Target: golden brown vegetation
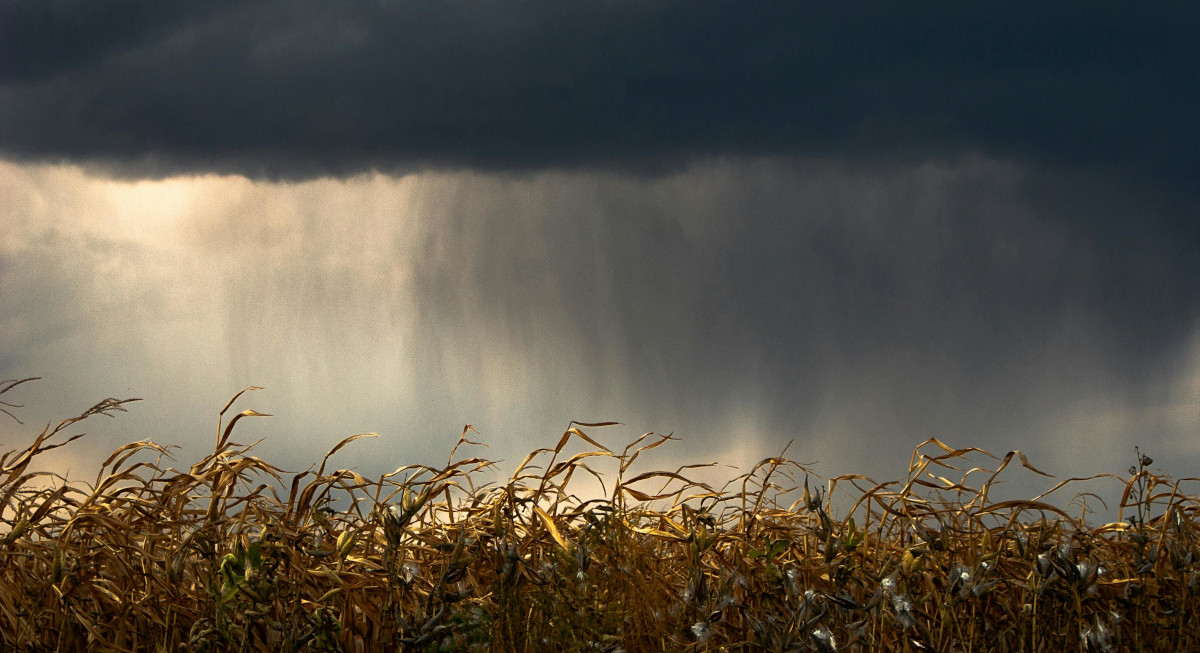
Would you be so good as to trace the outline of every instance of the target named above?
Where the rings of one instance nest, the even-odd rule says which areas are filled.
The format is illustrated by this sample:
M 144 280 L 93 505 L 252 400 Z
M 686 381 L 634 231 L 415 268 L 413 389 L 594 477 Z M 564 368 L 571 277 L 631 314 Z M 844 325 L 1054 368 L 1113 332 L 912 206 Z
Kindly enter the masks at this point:
M 941 477 L 968 456 L 989 456 L 979 449 L 953 449 L 933 439 L 915 451 L 905 482 L 875 484 L 855 475 L 829 480 L 821 492 L 802 465 L 772 456 L 719 489 L 688 479 L 695 467 L 633 473 L 635 460 L 673 438 L 648 433 L 620 451 L 603 447 L 585 431 L 604 424 L 572 424 L 553 448 L 533 451 L 506 482 L 475 484 L 490 462 L 456 456 L 470 431 L 465 428 L 445 467 L 410 466 L 372 481 L 346 469 L 327 471 L 328 458 L 360 435 L 337 444 L 316 469 L 288 475 L 230 440 L 238 420 L 259 414 L 245 410 L 224 421 L 239 392 L 220 414 L 215 452 L 182 471 L 163 466 L 166 449 L 147 440 L 122 446 L 106 460 L 94 486 L 31 470 L 35 456 L 73 440 L 65 431 L 82 419 L 122 411 L 127 402 L 110 399 L 33 437 L 32 445 L 0 456 L 0 629 L 0 650 L 623 651 L 1169 651 L 1200 649 L 1200 549 L 1196 524 L 1197 499 L 1148 469 L 1152 461 L 1140 453 L 1125 483 L 1117 522 L 1092 528 L 1042 500 L 991 502 L 988 490 L 1012 460 L 1033 469 L 1017 451 L 956 481 Z M 828 496 L 838 484 L 858 497 L 842 519 L 833 516 Z M 584 500 L 574 495 L 580 479 L 591 475 L 605 488 L 604 497 Z M 604 477 L 592 464 L 604 458 L 615 464 L 615 475 Z M 21 383 L 0 383 L 0 395 Z

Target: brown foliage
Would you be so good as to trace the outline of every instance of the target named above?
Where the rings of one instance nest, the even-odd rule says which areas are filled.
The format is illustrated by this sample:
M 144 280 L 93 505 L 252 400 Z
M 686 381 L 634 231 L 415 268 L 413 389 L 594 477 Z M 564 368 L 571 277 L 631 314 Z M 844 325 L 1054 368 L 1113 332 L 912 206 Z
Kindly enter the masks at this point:
M 221 411 L 214 452 L 182 472 L 163 465 L 168 450 L 148 440 L 122 446 L 105 461 L 93 486 L 30 469 L 36 455 L 74 440 L 64 432 L 81 419 L 122 411 L 127 401 L 110 399 L 34 437 L 32 445 L 0 456 L 0 516 L 7 529 L 0 537 L 0 649 L 9 650 L 647 651 L 684 650 L 790 651 L 877 650 L 902 651 L 1194 650 L 1199 646 L 1200 549 L 1197 545 L 1196 499 L 1148 468 L 1153 462 L 1141 454 L 1124 483 L 1118 521 L 1093 528 L 1043 499 L 989 502 L 989 489 L 1011 460 L 1039 473 L 1020 452 L 1008 453 L 991 469 L 973 468 L 956 481 L 939 475 L 967 457 L 991 455 L 930 440 L 916 449 L 905 482 L 877 483 L 853 474 L 828 481 L 825 492 L 810 485 L 808 469 L 782 457 L 770 457 L 718 489 L 689 479 L 690 470 L 631 472 L 635 459 L 674 438 L 648 433 L 617 453 L 582 431 L 609 424 L 572 424 L 554 448 L 531 452 L 506 482 L 477 484 L 490 461 L 456 456 L 471 430 L 465 428 L 445 467 L 408 466 L 373 481 L 345 468 L 327 472 L 328 458 L 362 434 L 334 446 L 317 469 L 289 475 L 230 440 L 239 419 L 261 415 L 246 409 L 224 420 L 240 393 Z M 580 471 L 593 475 L 605 491 L 583 501 L 567 489 Z M 829 496 L 839 487 L 855 498 L 845 518 L 833 517 Z M 603 458 L 616 466 L 608 478 L 591 465 Z M 0 395 L 20 382 L 0 383 Z

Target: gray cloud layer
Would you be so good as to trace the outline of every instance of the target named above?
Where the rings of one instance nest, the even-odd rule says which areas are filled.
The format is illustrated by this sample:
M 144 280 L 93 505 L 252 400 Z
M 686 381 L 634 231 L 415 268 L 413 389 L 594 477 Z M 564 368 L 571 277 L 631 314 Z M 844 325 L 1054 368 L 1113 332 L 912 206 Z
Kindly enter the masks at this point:
M 0 155 L 16 159 L 90 161 L 113 173 L 158 176 L 191 170 L 291 178 L 438 167 L 471 167 L 498 170 L 586 166 L 659 170 L 716 154 L 922 159 L 965 151 L 1060 165 L 1096 166 L 1191 186 L 1200 175 L 1198 75 L 1200 10 L 1188 4 L 1036 3 L 756 3 L 668 0 L 566 3 L 555 0 L 412 2 L 123 2 L 109 11 L 75 0 L 0 5 Z
M 912 445 L 932 435 L 997 449 L 1021 448 L 1050 457 L 1063 473 L 1120 470 L 1134 441 L 1168 452 L 1176 473 L 1196 465 L 1197 319 L 1200 315 L 1200 126 L 1200 10 L 1189 4 L 1139 6 L 1087 3 L 745 3 L 677 0 L 468 2 L 122 2 L 100 11 L 84 0 L 0 3 L 0 157 L 6 158 L 0 196 L 0 372 L 49 375 L 45 391 L 78 403 L 107 396 L 149 395 L 139 435 L 172 442 L 178 423 L 205 424 L 229 392 L 251 383 L 269 386 L 281 454 L 302 466 L 330 445 L 317 437 L 376 429 L 423 454 L 444 450 L 424 438 L 453 435 L 466 420 L 481 425 L 500 457 L 523 453 L 571 419 L 621 419 L 639 430 L 677 431 L 709 453 L 732 442 L 764 456 L 793 436 L 803 441 L 799 457 L 829 460 L 837 469 L 890 476 Z M 176 214 L 168 237 L 145 211 L 123 232 L 96 179 L 38 170 L 42 162 L 78 164 L 111 177 L 154 178 L 211 171 L 249 177 L 190 179 L 207 193 Z
M 74 212 L 118 213 L 87 198 L 59 208 L 61 223 L 51 231 L 35 224 L 0 261 L 0 292 L 9 299 L 0 329 L 6 374 L 46 374 L 45 396 L 27 402 L 59 409 L 110 395 L 148 398 L 119 421 L 120 438 L 96 443 L 101 452 L 134 437 L 188 445 L 195 454 L 209 446 L 211 416 L 231 391 L 252 383 L 269 388 L 246 403 L 277 417 L 251 426 L 246 439 L 268 435 L 262 454 L 293 468 L 305 466 L 345 434 L 377 429 L 384 439 L 360 446 L 345 462 L 376 473 L 414 460 L 438 461 L 465 421 L 475 423 L 493 448 L 485 454 L 511 460 L 547 443 L 572 419 L 625 421 L 631 430 L 675 431 L 686 443 L 669 453 L 689 462 L 716 457 L 746 464 L 796 439 L 795 457 L 823 461 L 823 473 L 859 472 L 890 479 L 901 473 L 911 447 L 930 436 L 996 450 L 1022 449 L 1060 476 L 1122 470 L 1137 442 L 1182 476 L 1200 460 L 1192 435 L 1200 415 L 1196 260 L 1176 243 L 1143 229 L 1114 233 L 1144 201 L 1127 191 L 981 158 L 949 164 L 860 168 L 815 161 L 760 161 L 708 164 L 648 181 L 621 175 L 550 173 L 521 177 L 459 174 L 270 186 L 234 180 L 198 180 L 193 202 L 174 208 L 174 247 L 124 241 L 102 218 L 79 235 L 66 234 Z

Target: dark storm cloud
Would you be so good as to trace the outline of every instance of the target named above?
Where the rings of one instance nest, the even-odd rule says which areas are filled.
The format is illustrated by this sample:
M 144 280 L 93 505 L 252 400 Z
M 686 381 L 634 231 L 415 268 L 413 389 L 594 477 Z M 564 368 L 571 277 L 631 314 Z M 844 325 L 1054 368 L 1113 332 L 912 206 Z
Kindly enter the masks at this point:
M 597 176 L 537 178 L 529 182 L 476 181 L 439 192 L 447 199 L 415 279 L 435 332 L 459 346 L 504 342 L 541 372 L 531 398 L 531 414 L 623 419 L 654 430 L 675 431 L 702 450 L 744 436 L 729 427 L 743 413 L 769 452 L 798 437 L 797 455 L 834 462 L 835 470 L 893 475 L 914 445 L 930 436 L 997 449 L 1024 449 L 1045 458 L 1058 472 L 1118 469 L 1133 445 L 1107 438 L 1159 438 L 1143 432 L 1095 433 L 1056 420 L 1076 409 L 1097 415 L 1110 408 L 1126 415 L 1166 403 L 1173 384 L 1185 372 L 1200 299 L 1200 276 L 1193 250 L 1134 224 L 1153 198 L 1057 174 L 986 160 L 969 160 L 950 165 L 843 168 L 818 161 L 705 166 L 651 184 Z
M 74 384 L 80 395 L 117 368 L 123 387 L 170 412 L 173 403 L 149 397 L 140 383 L 207 408 L 252 382 L 276 389 L 273 423 L 308 447 L 339 428 L 401 433 L 412 450 L 437 447 L 419 439 L 478 424 L 499 457 L 518 456 L 570 419 L 621 420 L 640 430 L 675 431 L 704 450 L 729 442 L 761 456 L 797 437 L 797 457 L 890 478 L 915 444 L 931 435 L 1000 451 L 1019 448 L 1051 456 L 1053 471 L 1119 471 L 1134 441 L 1173 447 L 1163 459 L 1195 467 L 1194 424 L 1168 416 L 1194 367 L 1200 300 L 1200 126 L 1200 10 L 1189 4 L 1027 3 L 746 3 L 691 1 L 340 2 L 117 3 L 104 13 L 83 2 L 0 2 L 0 156 L 20 162 L 78 162 L 105 174 L 154 177 L 212 171 L 284 179 L 422 170 L 430 174 L 277 185 L 211 178 L 176 220 L 204 255 L 184 266 L 167 254 L 40 230 L 9 235 L 0 262 L 3 363 L 40 375 L 90 369 Z M 50 177 L 10 214 L 33 214 L 67 184 Z M 115 269 L 176 290 L 161 296 L 104 274 Z M 68 225 L 76 213 L 113 211 L 90 201 L 56 208 Z M 219 292 L 193 298 L 191 265 Z
M 218 0 L 206 3 L 182 2 L 175 0 L 127 0 L 100 3 L 87 0 L 46 0 L 42 2 L 23 2 L 19 0 L 5 0 L 0 5 L 0 61 L 0 83 L 33 83 L 79 68 L 116 52 L 141 46 L 228 2 Z
M 289 178 L 435 167 L 502 169 L 589 166 L 660 170 L 699 157 L 730 154 L 924 158 L 968 151 L 1068 165 L 1101 166 L 1187 184 L 1200 177 L 1197 111 L 1200 10 L 1191 4 L 1043 3 L 756 3 L 668 0 L 596 2 L 450 0 L 443 2 L 276 2 L 202 3 L 123 2 L 104 7 L 82 2 L 5 3 L 0 10 L 0 154 L 20 160 L 64 160 L 97 163 L 118 174 L 159 176 L 182 171 L 216 171 Z

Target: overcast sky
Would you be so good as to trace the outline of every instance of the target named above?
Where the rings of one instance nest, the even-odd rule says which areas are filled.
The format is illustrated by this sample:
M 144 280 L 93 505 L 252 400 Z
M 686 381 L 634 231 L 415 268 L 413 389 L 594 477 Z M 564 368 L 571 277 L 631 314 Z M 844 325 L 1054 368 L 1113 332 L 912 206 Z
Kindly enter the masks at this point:
M 216 2 L 43 0 L 0 4 L 0 378 L 45 377 L 10 394 L 28 425 L 0 424 L 5 450 L 52 418 L 67 417 L 108 396 L 145 399 L 54 459 L 62 467 L 94 473 L 96 457 L 133 438 L 184 446 L 181 464 L 211 447 L 216 412 L 240 387 L 266 386 L 239 404 L 276 415 L 246 426 L 243 441 L 265 436 L 261 455 L 301 469 L 346 435 L 377 430 L 382 438 L 347 449 L 339 463 L 372 474 L 444 457 L 466 422 L 511 466 L 534 447 L 551 446 L 570 420 L 624 422 L 600 436 L 612 445 L 652 429 L 683 438 L 659 460 L 749 465 L 795 439 L 789 454 L 828 476 L 858 471 L 883 480 L 902 476 L 912 447 L 929 437 L 1003 453 L 1018 448 L 1057 477 L 1125 470 L 1137 443 L 1173 476 L 1195 476 L 1200 466 L 1200 73 L 1200 9 L 1185 3 L 881 3 L 664 1 Z

